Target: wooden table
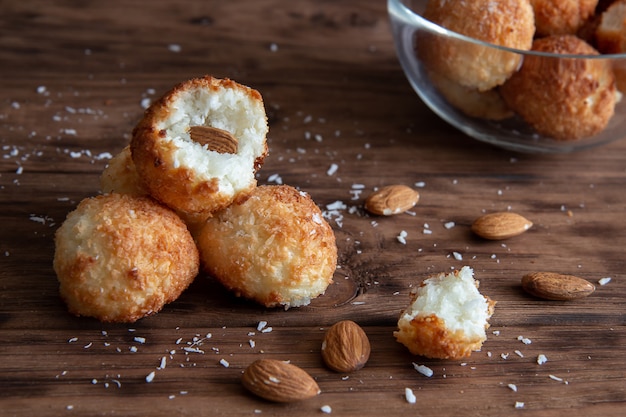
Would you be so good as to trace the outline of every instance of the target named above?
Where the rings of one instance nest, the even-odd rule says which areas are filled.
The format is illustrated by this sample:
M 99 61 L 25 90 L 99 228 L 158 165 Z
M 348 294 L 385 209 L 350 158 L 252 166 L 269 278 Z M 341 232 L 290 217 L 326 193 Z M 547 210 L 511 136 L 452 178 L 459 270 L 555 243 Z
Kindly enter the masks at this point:
M 619 416 L 626 410 L 626 192 L 626 140 L 574 154 L 546 156 L 513 153 L 473 141 L 439 119 L 420 101 L 405 79 L 394 52 L 384 1 L 160 1 L 6 1 L 0 3 L 0 208 L 0 415 L 7 416 L 119 415 L 124 416 L 227 415 L 322 415 L 322 406 L 331 406 L 332 415 L 507 416 Z M 81 199 L 99 194 L 99 176 L 109 159 L 125 146 L 146 105 L 180 81 L 205 74 L 231 78 L 262 92 L 270 122 L 270 156 L 258 174 L 259 184 L 285 183 L 307 191 L 327 214 L 335 232 L 339 251 L 339 268 L 330 289 L 306 308 L 269 310 L 232 296 L 204 274 L 177 300 L 156 315 L 127 326 L 71 316 L 58 296 L 58 284 L 52 267 L 54 231 Z M 392 335 L 411 288 L 429 275 L 465 265 L 473 266 L 483 293 L 498 301 L 483 350 L 460 362 L 413 357 Z M 261 357 L 288 360 L 309 372 L 318 381 L 322 394 L 304 402 L 282 405 L 261 400 L 245 391 L 239 381 L 244 367 Z M 319 347 L 326 328 L 340 319 L 352 319 L 363 326 L 372 342 L 372 356 L 366 367 L 352 374 L 333 373 L 322 364 Z M 536 270 L 578 275 L 598 285 L 594 295 L 574 302 L 543 301 L 526 295 L 519 286 L 522 275 Z M 362 209 L 365 196 L 379 186 L 402 183 L 418 189 L 422 198 L 412 213 L 386 218 L 369 216 Z M 525 234 L 503 242 L 479 240 L 468 229 L 473 220 L 483 213 L 508 209 L 530 218 L 535 226 Z M 429 366 L 435 373 L 430 379 L 415 371 L 413 363 Z M 405 388 L 412 388 L 418 403 L 405 401 Z M 338 200 L 346 206 L 334 212 L 326 208 Z M 272 332 L 256 330 L 263 320 Z M 541 366 L 536 361 L 541 353 L 549 360 Z M 605 276 L 612 280 L 605 286 L 596 283 Z M 396 238 L 406 230 L 406 245 Z

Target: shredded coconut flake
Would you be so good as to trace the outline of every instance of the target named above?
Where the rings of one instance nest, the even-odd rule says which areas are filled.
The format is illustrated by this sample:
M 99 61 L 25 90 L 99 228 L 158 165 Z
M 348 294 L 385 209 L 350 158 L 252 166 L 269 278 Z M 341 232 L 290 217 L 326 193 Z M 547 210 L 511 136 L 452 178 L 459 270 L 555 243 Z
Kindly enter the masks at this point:
M 611 281 L 611 277 L 605 277 L 598 280 L 598 284 L 602 286 L 606 285 Z
M 550 374 L 549 377 L 551 379 L 558 382 L 563 382 L 563 378 L 558 377 L 554 375 Z
M 332 176 L 333 175 L 337 172 L 338 168 L 338 165 L 334 163 L 332 163 L 326 172 L 328 176 Z
M 147 375 L 145 379 L 147 383 L 151 383 L 154 380 L 155 374 L 154 370 Z
M 323 413 L 328 414 L 332 413 L 332 408 L 328 405 L 323 405 L 320 409 Z
M 538 365 L 542 365 L 547 362 L 548 359 L 547 358 L 544 354 L 539 354 L 537 358 L 537 363 Z
M 158 368 L 159 369 L 163 369 L 167 366 L 166 365 L 167 360 L 165 356 L 164 355 L 161 359 L 160 364 Z
M 179 44 L 169 44 L 168 47 L 169 51 L 176 53 L 181 52 L 182 48 Z
M 415 404 L 416 402 L 416 397 L 412 389 L 407 387 L 406 389 L 405 387 L 405 397 L 406 401 L 410 404 Z
M 413 363 L 414 369 L 421 374 L 427 377 L 432 377 L 434 373 L 432 369 L 424 365 L 420 365 L 416 363 Z

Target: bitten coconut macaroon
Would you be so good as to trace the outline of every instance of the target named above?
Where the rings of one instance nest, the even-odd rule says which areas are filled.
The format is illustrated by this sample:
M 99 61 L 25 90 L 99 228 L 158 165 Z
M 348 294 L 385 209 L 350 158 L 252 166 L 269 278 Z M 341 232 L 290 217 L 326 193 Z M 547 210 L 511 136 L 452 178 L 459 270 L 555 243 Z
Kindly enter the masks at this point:
M 268 150 L 266 139 L 268 130 L 267 119 L 261 95 L 255 90 L 228 79 L 218 79 L 208 76 L 189 80 L 178 85 L 150 106 L 134 130 L 131 142 L 131 154 L 138 173 L 151 196 L 177 211 L 190 213 L 199 212 L 212 212 L 226 207 L 233 202 L 246 197 L 256 186 L 255 172 L 261 167 Z
M 264 185 L 256 188 L 245 202 L 237 202 L 208 219 L 201 230 L 197 239 L 203 268 L 235 294 L 255 301 L 267 307 L 282 306 L 286 308 L 308 305 L 312 299 L 324 293 L 331 282 L 337 264 L 337 250 L 334 233 L 309 195 L 287 185 Z
M 411 301 L 408 307 L 402 312 L 398 321 L 398 329 L 394 334 L 397 340 L 408 348 L 411 353 L 431 358 L 444 359 L 458 359 L 469 357 L 473 351 L 479 351 L 486 338 L 486 330 L 489 326 L 489 320 L 494 311 L 495 302 L 488 297 L 481 295 L 478 289 L 479 282 L 473 278 L 473 270 L 466 266 L 449 274 L 442 273 L 425 280 L 411 292 Z
M 67 217 L 55 234 L 54 268 L 60 285 L 60 295 L 67 305 L 69 311 L 75 315 L 92 317 L 104 322 L 132 322 L 161 310 L 166 304 L 176 300 L 195 278 L 199 269 L 199 256 L 197 248 L 185 224 L 173 211 L 150 198 L 113 193 L 84 199 Z

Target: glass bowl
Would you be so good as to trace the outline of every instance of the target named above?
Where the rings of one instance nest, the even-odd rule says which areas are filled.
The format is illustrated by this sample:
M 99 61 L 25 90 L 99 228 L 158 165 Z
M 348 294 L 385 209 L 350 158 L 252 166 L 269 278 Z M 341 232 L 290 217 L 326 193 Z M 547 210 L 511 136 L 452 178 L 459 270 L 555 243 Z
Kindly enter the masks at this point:
M 626 136 L 626 100 L 621 100 L 620 85 L 626 88 L 626 54 L 600 55 L 558 54 L 514 49 L 483 42 L 451 31 L 427 20 L 420 15 L 424 10 L 428 0 L 388 0 L 388 11 L 397 55 L 408 81 L 421 99 L 431 110 L 448 123 L 472 138 L 514 151 L 537 153 L 565 153 L 584 149 L 608 143 Z M 560 78 L 554 83 L 559 85 L 557 93 L 582 90 L 573 80 L 570 84 L 567 70 L 585 68 L 593 74 L 599 67 L 611 73 L 617 87 L 612 91 L 610 109 L 611 113 L 598 123 L 595 111 L 574 112 L 572 121 L 558 116 L 549 102 L 544 108 L 534 109 L 534 114 L 543 113 L 542 123 L 529 119 L 525 105 L 517 103 L 517 112 L 503 98 L 507 86 L 498 85 L 485 91 L 463 85 L 458 80 L 451 77 L 435 62 L 445 54 L 455 66 L 452 72 L 462 77 L 474 67 L 482 65 L 483 58 L 507 61 L 518 60 L 514 72 L 521 71 L 525 64 L 548 71 L 558 68 Z M 577 102 L 578 98 L 566 102 L 567 106 L 594 106 L 599 97 L 589 95 L 584 102 Z M 455 54 L 465 54 L 470 57 L 466 67 L 457 63 Z M 573 134 L 567 132 L 577 125 L 586 127 Z M 532 100 L 527 108 L 539 106 L 538 102 Z M 509 83 L 510 76 L 503 83 Z M 550 85 L 546 90 L 554 90 Z M 517 95 L 509 92 L 509 97 Z

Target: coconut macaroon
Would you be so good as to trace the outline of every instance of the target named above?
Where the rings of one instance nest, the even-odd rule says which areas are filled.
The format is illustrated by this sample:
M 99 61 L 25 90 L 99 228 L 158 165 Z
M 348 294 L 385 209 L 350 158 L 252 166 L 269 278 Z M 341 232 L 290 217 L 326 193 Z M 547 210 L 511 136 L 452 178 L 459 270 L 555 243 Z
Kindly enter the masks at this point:
M 505 102 L 540 134 L 558 140 L 577 140 L 597 134 L 605 128 L 613 115 L 618 97 L 614 75 L 610 62 L 603 59 L 573 59 L 565 57 L 548 57 L 540 55 L 528 55 L 520 69 L 499 90 Z M 584 41 L 572 35 L 554 35 L 535 40 L 531 50 L 544 53 L 597 56 L 598 52 Z
M 479 91 L 473 88 L 469 88 L 454 82 L 444 77 L 437 73 L 430 71 L 428 74 L 429 78 L 433 84 L 450 105 L 454 107 L 469 117 L 491 120 L 503 120 L 514 115 L 502 98 L 497 88 L 485 91 Z
M 103 171 L 100 178 L 100 185 L 103 193 L 116 193 L 127 194 L 137 196 L 148 196 L 149 192 L 143 184 L 138 174 L 131 156 L 130 146 L 127 146 L 111 159 Z
M 67 305 L 69 311 L 75 315 L 92 317 L 105 322 L 132 322 L 161 310 L 164 305 L 175 300 L 191 283 L 199 271 L 199 256 L 197 248 L 183 221 L 171 210 L 149 198 L 113 193 L 85 199 L 70 213 L 55 234 L 54 268 L 60 285 L 60 295 Z
M 535 30 L 533 10 L 528 0 L 504 0 L 495 2 L 490 0 L 429 0 L 423 14 L 424 18 L 452 31 L 488 43 L 527 51 L 531 46 Z M 431 34 L 419 33 L 416 39 L 416 52 L 429 70 L 440 74 L 453 82 L 477 91 L 486 91 L 502 84 L 520 65 L 521 55 L 493 47 Z
M 606 54 L 616 54 L 626 52 L 626 0 L 618 0 L 613 3 L 601 14 L 599 22 L 595 32 L 595 40 L 599 51 Z
M 594 16 L 598 0 L 530 0 L 535 16 L 536 35 L 540 37 L 552 35 L 575 34 Z
M 245 202 L 237 202 L 207 220 L 197 240 L 203 268 L 235 294 L 255 301 L 267 307 L 283 306 L 287 308 L 308 305 L 312 299 L 324 293 L 331 281 L 337 264 L 337 250 L 334 233 L 309 195 L 286 185 L 264 185 L 256 188 Z
M 594 34 L 596 45 L 599 51 L 604 54 L 620 54 L 626 52 L 626 0 L 618 0 L 613 3 L 601 14 Z M 620 92 L 626 92 L 626 59 L 622 58 L 613 60 L 613 66 L 616 79 L 617 87 Z
M 109 193 L 117 193 L 126 194 L 134 196 L 150 196 L 149 192 L 139 176 L 131 156 L 130 146 L 126 146 L 120 153 L 114 156 L 104 170 L 100 178 L 101 191 L 106 194 Z M 210 214 L 209 212 L 198 212 L 188 213 L 180 211 L 176 211 L 186 225 L 194 237 L 203 223 Z
M 431 358 L 446 359 L 458 359 L 469 357 L 473 351 L 479 351 L 486 338 L 486 330 L 489 326 L 488 320 L 493 314 L 495 302 L 487 297 L 480 294 L 478 281 L 473 278 L 473 270 L 466 266 L 459 270 L 448 274 L 442 273 L 427 279 L 411 291 L 411 303 L 402 313 L 398 321 L 398 329 L 394 334 L 397 340 L 408 348 L 411 353 Z
M 268 130 L 267 119 L 261 95 L 255 90 L 228 79 L 218 79 L 208 76 L 189 80 L 178 85 L 150 106 L 134 130 L 131 142 L 131 154 L 140 178 L 152 196 L 175 210 L 188 213 L 199 212 L 212 212 L 223 208 L 240 198 L 244 198 L 256 185 L 255 173 L 261 167 L 268 150 L 266 139 Z

